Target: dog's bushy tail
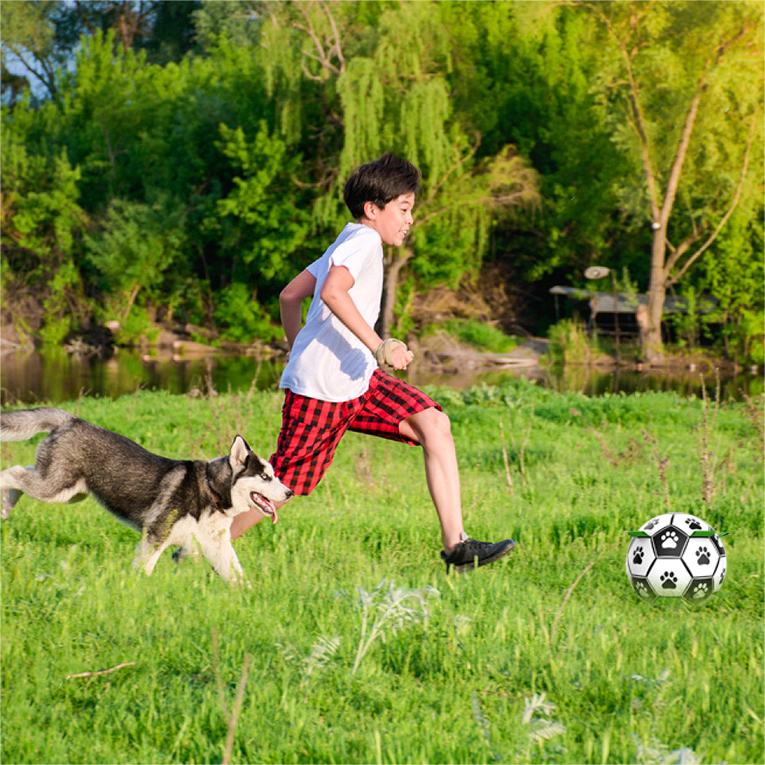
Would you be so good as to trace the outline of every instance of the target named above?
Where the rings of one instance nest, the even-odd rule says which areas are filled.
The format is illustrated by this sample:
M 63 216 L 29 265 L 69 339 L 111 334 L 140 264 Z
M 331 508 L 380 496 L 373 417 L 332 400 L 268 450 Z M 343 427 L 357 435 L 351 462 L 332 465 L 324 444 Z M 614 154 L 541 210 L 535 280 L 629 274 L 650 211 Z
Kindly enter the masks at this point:
M 0 441 L 21 441 L 29 439 L 39 433 L 52 431 L 68 423 L 75 418 L 70 414 L 62 410 L 54 408 L 40 408 L 0 413 Z

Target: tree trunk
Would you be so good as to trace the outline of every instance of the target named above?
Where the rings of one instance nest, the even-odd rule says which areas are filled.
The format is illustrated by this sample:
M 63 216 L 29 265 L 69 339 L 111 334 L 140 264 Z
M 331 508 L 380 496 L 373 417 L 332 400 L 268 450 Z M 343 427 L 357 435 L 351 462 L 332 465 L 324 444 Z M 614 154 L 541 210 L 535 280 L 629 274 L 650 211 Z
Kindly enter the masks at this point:
M 664 357 L 661 328 L 666 292 L 665 254 L 666 250 L 666 229 L 662 226 L 654 231 L 650 277 L 648 293 L 648 302 L 645 331 L 641 332 L 642 356 L 650 364 L 660 364 Z
M 394 322 L 394 313 L 398 281 L 401 270 L 412 257 L 413 253 L 409 246 L 396 249 L 389 248 L 385 259 L 386 271 L 384 285 L 384 291 L 382 321 L 380 335 L 384 338 L 388 337 Z

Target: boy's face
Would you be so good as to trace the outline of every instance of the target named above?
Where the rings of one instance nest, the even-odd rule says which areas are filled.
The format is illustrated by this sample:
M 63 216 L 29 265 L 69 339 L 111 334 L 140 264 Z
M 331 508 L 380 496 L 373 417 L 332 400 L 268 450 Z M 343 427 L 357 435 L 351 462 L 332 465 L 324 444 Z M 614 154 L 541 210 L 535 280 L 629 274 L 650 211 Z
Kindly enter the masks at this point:
M 415 195 L 412 191 L 400 195 L 386 204 L 384 208 L 380 208 L 372 202 L 365 203 L 365 215 L 362 221 L 378 232 L 386 245 L 401 246 L 406 238 L 413 223 L 413 217 L 412 213 L 415 202 Z

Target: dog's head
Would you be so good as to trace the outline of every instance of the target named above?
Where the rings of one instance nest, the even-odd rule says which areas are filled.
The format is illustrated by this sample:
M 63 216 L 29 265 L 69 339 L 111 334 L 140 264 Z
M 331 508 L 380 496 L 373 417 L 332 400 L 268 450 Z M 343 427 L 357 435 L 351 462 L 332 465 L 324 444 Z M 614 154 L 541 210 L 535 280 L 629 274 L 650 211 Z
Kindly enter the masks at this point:
M 228 458 L 228 462 L 231 469 L 231 500 L 232 510 L 231 515 L 235 515 L 255 509 L 276 523 L 278 519 L 277 509 L 274 503 L 287 501 L 294 493 L 276 477 L 271 464 L 256 455 L 242 436 L 237 435 L 232 444 Z

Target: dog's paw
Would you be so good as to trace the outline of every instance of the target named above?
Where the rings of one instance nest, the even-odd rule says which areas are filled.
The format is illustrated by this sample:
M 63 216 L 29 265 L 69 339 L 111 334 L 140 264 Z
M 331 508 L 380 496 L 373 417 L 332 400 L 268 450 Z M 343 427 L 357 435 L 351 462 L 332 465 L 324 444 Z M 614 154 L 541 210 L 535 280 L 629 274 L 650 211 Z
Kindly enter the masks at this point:
M 232 586 L 248 590 L 251 590 L 253 586 L 251 582 L 246 577 L 243 572 L 238 571 L 232 573 L 226 577 L 226 581 Z
M 3 489 L 0 493 L 0 519 L 4 520 L 8 518 L 12 510 L 22 495 L 21 491 L 14 489 Z
M 186 548 L 180 547 L 174 550 L 171 557 L 174 563 L 178 564 L 190 556 L 189 552 Z

